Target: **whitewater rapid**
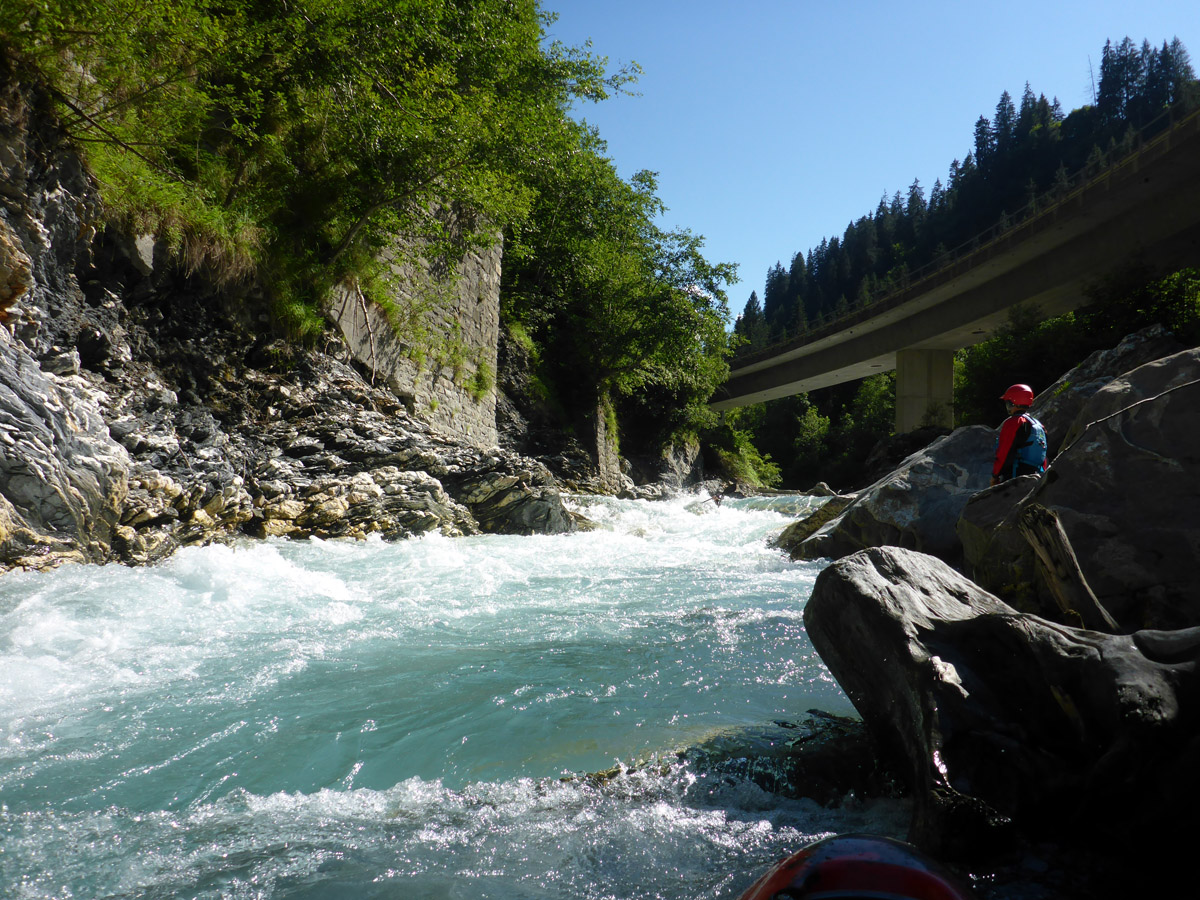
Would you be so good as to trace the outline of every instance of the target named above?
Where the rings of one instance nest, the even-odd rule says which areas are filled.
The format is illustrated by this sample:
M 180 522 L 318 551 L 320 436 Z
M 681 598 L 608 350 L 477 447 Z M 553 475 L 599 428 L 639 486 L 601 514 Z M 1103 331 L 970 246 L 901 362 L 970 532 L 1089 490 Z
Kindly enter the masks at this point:
M 357 542 L 275 541 L 187 550 L 150 569 L 80 566 L 0 578 L 0 893 L 19 898 L 101 897 L 734 898 L 768 864 L 818 836 L 857 829 L 902 836 L 908 812 L 898 803 L 848 801 L 833 810 L 767 792 L 747 779 L 700 770 L 674 752 L 712 738 L 799 716 L 812 707 L 852 715 L 852 708 L 810 647 L 800 616 L 821 565 L 791 561 L 767 544 L 808 500 L 710 501 L 694 497 L 659 503 L 578 497 L 575 504 L 599 529 L 573 535 Z M 603 780 L 576 776 L 616 768 Z

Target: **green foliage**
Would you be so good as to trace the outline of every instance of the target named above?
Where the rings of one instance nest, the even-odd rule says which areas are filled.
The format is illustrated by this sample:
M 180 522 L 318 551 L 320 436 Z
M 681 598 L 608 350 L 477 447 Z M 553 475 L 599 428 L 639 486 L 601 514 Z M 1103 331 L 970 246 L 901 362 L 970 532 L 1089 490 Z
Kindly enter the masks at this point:
M 508 339 L 524 351 L 536 365 L 539 354 L 539 349 L 526 328 L 518 321 L 509 321 L 505 323 Z
M 724 285 L 736 277 L 733 265 L 708 263 L 701 252 L 702 239 L 687 231 L 663 231 L 654 221 L 664 210 L 653 173 L 641 172 L 626 182 L 619 176 L 595 133 L 586 126 L 567 124 L 558 134 L 561 165 L 540 170 L 530 217 L 507 233 L 502 288 L 502 316 L 507 323 L 518 323 L 540 349 L 541 372 L 572 407 L 587 408 L 605 396 L 617 402 L 625 433 L 643 436 L 649 446 L 696 430 L 712 420 L 704 405 L 726 374 L 727 337 L 724 328 L 728 315 Z
M 491 365 L 487 360 L 479 359 L 476 363 L 475 372 L 468 378 L 465 386 L 469 394 L 476 403 L 482 402 L 491 391 L 495 383 L 495 375 Z
M 45 0 L 0 5 L 0 46 L 22 73 L 47 85 L 69 135 L 85 150 L 113 221 L 162 238 L 187 266 L 229 283 L 255 278 L 274 300 L 277 317 L 297 339 L 313 339 L 321 332 L 321 302 L 336 285 L 350 285 L 381 306 L 418 364 L 445 366 L 463 379 L 469 355 L 456 334 L 438 340 L 427 326 L 429 296 L 399 300 L 379 251 L 419 255 L 444 269 L 467 249 L 505 237 L 504 316 L 512 329 L 524 328 L 544 391 L 577 409 L 613 397 L 623 421 L 651 423 L 658 436 L 698 429 L 712 421 L 704 403 L 726 374 L 725 283 L 735 279 L 734 267 L 707 262 L 700 237 L 654 224 L 663 209 L 652 173 L 620 179 L 597 134 L 568 115 L 576 100 L 602 100 L 637 76 L 636 63 L 609 74 L 603 57 L 543 40 L 550 17 L 535 0 L 302 0 L 289 3 L 215 0 Z M 495 374 L 479 364 L 465 386 L 478 399 L 492 389 Z
M 793 466 L 796 470 L 813 472 L 815 481 L 822 467 L 821 463 L 831 454 L 829 440 L 831 421 L 829 417 L 821 414 L 816 406 L 809 406 L 797 419 L 793 438 L 794 456 Z
M 244 277 L 252 267 L 279 300 L 281 315 L 303 334 L 312 328 L 301 306 L 316 308 L 327 290 L 360 267 L 397 234 L 420 241 L 429 252 L 451 255 L 525 218 L 535 200 L 537 170 L 557 164 L 557 134 L 568 126 L 567 110 L 574 98 L 601 99 L 629 79 L 630 70 L 607 76 L 602 59 L 556 44 L 545 50 L 540 42 L 547 19 L 534 0 L 330 0 L 288 3 L 226 2 L 219 0 L 46 0 L 0 5 L 0 42 L 25 75 L 47 84 L 69 134 L 86 150 L 112 216 L 159 234 L 191 268 L 207 268 L 228 280 Z M 478 223 L 479 228 L 456 232 L 451 221 Z
M 788 487 L 804 489 L 821 480 L 840 488 L 858 486 L 865 460 L 877 443 L 893 433 L 895 412 L 895 375 L 889 372 L 869 377 L 858 382 L 747 407 L 728 414 L 736 427 L 744 431 L 748 439 L 769 457 L 780 460 L 781 480 Z
M 753 487 L 770 488 L 777 486 L 781 480 L 780 467 L 771 460 L 769 455 L 760 453 L 754 445 L 750 432 L 741 426 L 754 426 L 758 411 L 752 407 L 728 412 L 723 423 L 707 431 L 704 435 L 704 440 L 729 478 L 741 484 Z
M 1155 323 L 1163 325 L 1189 346 L 1200 345 L 1200 269 L 1185 269 L 1162 278 L 1154 278 L 1142 269 L 1126 270 L 1094 289 L 1089 305 L 1071 314 L 1042 321 L 1035 310 L 1015 307 L 1006 325 L 990 340 L 958 352 L 955 362 L 955 407 L 957 424 L 994 424 L 1004 413 L 998 398 L 1012 382 L 1029 383 L 1039 393 L 1094 351 L 1114 347 L 1124 336 Z

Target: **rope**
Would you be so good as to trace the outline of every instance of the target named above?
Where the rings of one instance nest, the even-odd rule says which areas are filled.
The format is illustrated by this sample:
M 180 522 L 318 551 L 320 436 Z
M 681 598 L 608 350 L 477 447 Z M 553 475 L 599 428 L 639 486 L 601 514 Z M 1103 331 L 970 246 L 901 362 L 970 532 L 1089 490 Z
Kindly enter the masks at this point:
M 1056 457 L 1067 451 L 1082 439 L 1092 427 L 1122 414 L 1140 405 L 1157 400 L 1180 389 L 1200 384 L 1200 377 L 1169 388 L 1155 395 L 1138 400 L 1114 412 L 1088 423 L 1076 438 L 1067 445 L 1059 450 Z

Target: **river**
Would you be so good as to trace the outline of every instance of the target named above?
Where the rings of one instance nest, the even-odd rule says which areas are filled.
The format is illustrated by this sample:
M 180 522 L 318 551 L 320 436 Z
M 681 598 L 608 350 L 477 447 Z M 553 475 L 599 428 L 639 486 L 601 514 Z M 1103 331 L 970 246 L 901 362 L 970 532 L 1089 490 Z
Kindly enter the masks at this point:
M 852 715 L 852 708 L 811 648 L 800 618 L 820 564 L 793 562 L 766 544 L 808 500 L 798 499 L 645 502 L 583 497 L 571 502 L 600 528 L 566 536 L 423 538 L 399 542 L 272 541 L 184 550 L 155 568 L 78 566 L 0 577 L 0 894 L 17 898 L 539 898 L 735 898 L 767 865 L 819 836 L 862 829 L 902 837 L 908 811 L 899 801 L 848 801 L 833 809 L 771 793 L 729 770 L 708 770 L 674 751 L 796 718 L 812 707 Z M 606 770 L 604 779 L 572 777 Z

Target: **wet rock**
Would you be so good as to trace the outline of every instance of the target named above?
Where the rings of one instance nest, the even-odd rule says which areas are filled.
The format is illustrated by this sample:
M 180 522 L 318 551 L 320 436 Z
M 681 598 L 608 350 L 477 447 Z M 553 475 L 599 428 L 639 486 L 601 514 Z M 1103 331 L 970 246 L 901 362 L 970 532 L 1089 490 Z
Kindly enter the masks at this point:
M 805 558 L 797 554 L 801 544 L 828 523 L 843 512 L 858 496 L 854 494 L 830 496 L 828 500 L 806 517 L 791 524 L 774 540 L 772 545 L 787 552 L 794 558 Z
M 39 558 L 55 557 L 101 561 L 108 556 L 113 528 L 117 524 L 126 495 L 130 457 L 109 436 L 94 395 L 81 383 L 44 374 L 25 347 L 0 328 L 0 505 L 5 523 L 0 532 L 0 560 L 17 561 L 36 549 Z
M 960 547 L 954 526 L 971 496 L 988 485 L 996 438 L 994 430 L 983 426 L 960 428 L 907 458 L 896 470 L 854 496 L 839 514 L 808 536 L 799 540 L 789 539 L 789 551 L 795 559 L 839 558 L 869 546 L 903 546 L 953 560 L 960 556 Z
M 823 497 L 830 497 L 837 496 L 838 492 L 830 487 L 827 483 L 822 481 L 809 488 L 805 493 L 812 496 Z
M 863 722 L 859 719 L 833 715 L 815 708 L 794 722 L 779 721 L 769 726 L 737 729 L 716 734 L 679 754 L 705 776 L 747 778 L 766 791 L 790 798 L 809 798 L 826 807 L 837 807 L 850 800 L 902 796 L 905 790 L 895 775 L 880 758 L 876 747 Z
M 804 613 L 805 625 L 816 649 L 863 717 L 872 734 L 901 761 L 915 797 L 911 840 L 938 853 L 962 856 L 1006 846 L 1012 829 L 1069 843 L 1150 846 L 1163 839 L 1161 822 L 1183 821 L 1200 798 L 1200 739 L 1200 628 L 1108 635 L 1064 626 L 1017 612 L 938 560 L 916 552 L 890 547 L 866 550 L 835 563 L 821 573 Z

